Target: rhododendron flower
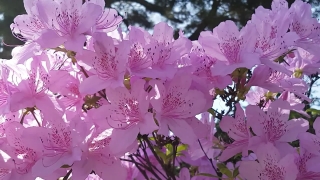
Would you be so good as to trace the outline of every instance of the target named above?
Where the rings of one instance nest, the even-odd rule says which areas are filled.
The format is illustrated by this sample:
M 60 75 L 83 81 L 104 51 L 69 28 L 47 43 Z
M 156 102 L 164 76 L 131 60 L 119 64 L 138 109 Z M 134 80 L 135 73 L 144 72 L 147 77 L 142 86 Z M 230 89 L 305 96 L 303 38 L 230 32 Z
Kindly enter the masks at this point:
M 303 76 L 304 74 L 309 76 L 315 73 L 319 72 L 320 64 L 320 58 L 316 56 L 301 48 L 299 48 L 290 56 L 286 56 L 287 61 L 288 61 L 290 66 L 288 67 L 287 68 L 294 72 L 294 76 L 297 78 L 303 78 Z
M 145 47 L 151 40 L 151 35 L 147 32 L 139 28 L 131 26 L 128 35 L 128 39 L 131 44 L 131 46 L 128 61 L 128 70 L 131 76 L 137 75 L 138 76 L 148 76 L 148 72 L 150 71 L 152 66 L 152 62 L 150 56 L 148 56 L 147 51 Z
M 211 57 L 206 54 L 205 53 L 204 49 L 197 43 L 196 42 L 193 48 L 192 48 L 190 53 L 189 54 L 190 61 L 192 69 L 192 74 L 199 78 L 201 81 L 205 81 L 206 83 L 205 83 L 210 89 L 215 88 L 223 89 L 228 85 L 232 84 L 232 80 L 230 76 L 228 76 L 212 75 L 211 68 L 212 65 L 213 67 L 218 60 Z M 209 83 L 208 85 L 207 83 L 208 81 Z
M 285 74 L 278 71 L 273 70 L 270 68 L 264 65 L 259 65 L 254 69 L 252 77 L 247 84 L 248 87 L 253 86 L 258 86 L 266 89 L 271 91 L 272 92 L 282 92 L 283 90 L 287 90 L 296 94 L 301 97 L 305 97 L 304 92 L 306 92 L 306 85 L 304 81 L 300 79 L 296 78 L 291 78 Z M 309 101 L 307 97 L 305 99 Z
M 304 148 L 311 153 L 319 156 L 320 154 L 320 117 L 319 117 L 314 121 L 313 126 L 314 130 L 315 128 L 315 135 L 310 133 L 304 133 L 299 135 L 300 145 L 300 146 Z
M 183 55 L 187 54 L 190 50 L 192 46 L 192 42 L 185 37 L 181 36 L 176 40 L 173 39 L 173 28 L 163 22 L 161 22 L 155 25 L 152 37 L 150 44 L 146 46 L 147 52 L 150 57 L 152 61 L 152 70 L 148 73 L 147 77 L 154 78 L 167 78 L 172 79 L 177 70 L 177 63 Z
M 221 23 L 217 27 L 213 29 L 213 32 L 202 32 L 199 38 L 199 42 L 209 56 L 218 60 L 212 68 L 212 75 L 219 75 L 223 76 L 231 73 L 237 68 L 245 67 L 246 68 L 251 68 L 255 65 L 260 64 L 259 55 L 260 54 L 254 53 L 254 41 L 257 36 L 257 32 L 253 24 L 248 24 L 239 32 L 238 28 L 233 21 L 226 21 Z
M 248 180 L 267 179 L 288 180 L 292 180 L 297 178 L 298 170 L 294 162 L 293 154 L 289 154 L 282 158 L 281 158 L 280 154 L 277 149 L 270 143 L 266 144 L 261 144 L 256 151 L 256 153 L 259 163 L 256 161 L 242 161 L 239 167 L 240 177 L 244 178 Z
M 310 153 L 306 150 L 304 148 L 300 148 L 299 150 L 299 154 L 296 154 L 295 161 L 299 171 L 297 178 L 297 180 L 314 180 L 320 178 L 320 174 L 319 165 L 320 156 L 316 156 Z
M 298 39 L 297 33 L 291 32 L 287 32 L 289 27 L 290 17 L 288 11 L 288 2 L 281 0 L 277 0 L 272 2 L 272 10 L 264 9 L 261 5 L 256 9 L 251 21 L 255 26 L 259 34 L 255 44 L 256 51 L 261 53 L 260 57 L 261 63 L 266 65 L 275 70 L 279 71 L 288 75 L 291 75 L 291 72 L 279 63 L 274 61 L 289 50 L 289 47 L 294 45 L 294 41 Z
M 153 87 L 152 92 L 153 95 L 150 102 L 156 114 L 156 119 L 159 123 L 159 129 L 158 133 L 168 136 L 169 132 L 169 128 L 175 135 L 180 137 L 182 141 L 188 144 L 192 144 L 196 141 L 197 137 L 192 127 L 188 123 L 190 119 L 204 110 L 205 105 L 206 101 L 203 97 L 203 93 L 197 90 L 191 89 L 190 88 L 192 80 L 184 71 L 180 71 L 171 81 L 163 82 L 158 80 L 154 80 L 150 81 L 150 85 Z
M 39 175 L 43 176 L 48 175 L 57 170 L 64 165 L 68 165 L 70 166 L 76 161 L 80 161 L 82 153 L 81 148 L 81 141 L 80 137 L 73 127 L 68 126 L 62 119 L 52 119 L 49 123 L 42 127 L 37 128 L 38 133 L 37 138 L 39 142 L 42 141 L 42 147 L 43 155 L 41 159 L 33 166 L 33 172 Z M 42 171 L 38 172 L 39 168 Z M 80 133 L 85 133 L 84 131 Z
M 219 124 L 221 129 L 225 132 L 227 132 L 230 138 L 231 138 L 235 141 L 230 144 L 227 144 L 225 149 L 222 152 L 221 156 L 219 156 L 219 160 L 221 161 L 225 161 L 240 152 L 242 152 L 243 156 L 247 156 L 248 155 L 248 151 L 249 139 L 251 135 L 249 128 L 245 119 L 244 112 L 240 105 L 241 104 L 236 104 L 236 111 L 235 118 L 233 118 L 229 116 L 224 116 Z
M 81 83 L 80 88 L 80 92 L 84 94 L 93 94 L 105 88 L 109 87 L 114 88 L 124 86 L 123 83 L 124 77 L 126 70 L 126 63 L 128 59 L 128 56 L 130 48 L 125 41 L 121 42 L 118 47 L 115 47 L 112 40 L 113 39 L 102 33 L 96 33 L 94 37 L 96 39 L 94 48 L 96 52 L 95 53 L 87 51 L 88 52 L 84 52 L 82 58 L 84 63 L 94 68 L 96 75 L 92 75 L 87 78 Z
M 19 90 L 14 86 L 14 85 L 12 82 L 12 77 L 8 74 L 10 74 L 10 69 L 3 63 L 1 63 L 0 66 L 1 69 L 0 70 L 1 75 L 0 82 L 0 114 L 5 114 L 10 112 L 10 106 L 11 98 L 12 94 L 13 94 Z M 9 78 L 10 76 L 10 80 Z
M 92 32 L 99 31 L 107 32 L 111 32 L 118 28 L 119 25 L 122 21 L 122 17 L 118 15 L 118 14 L 117 10 L 109 8 L 105 8 L 105 1 L 103 0 L 85 0 L 87 1 L 98 5 L 103 8 L 103 10 L 99 17 L 96 20 L 95 26 L 92 28 Z
M 37 161 L 41 158 L 43 154 L 41 151 L 41 145 L 40 141 L 35 141 L 32 137 L 33 132 L 34 134 L 35 129 L 29 128 L 25 128 L 17 122 L 12 122 L 6 126 L 6 131 L 5 129 L 7 143 L 7 147 L 2 148 L 11 158 L 10 160 L 14 162 L 14 167 L 11 172 L 11 179 L 24 179 L 31 180 L 35 179 L 38 175 L 32 173 L 32 168 Z
M 80 82 L 79 74 L 77 78 L 72 76 L 67 70 L 53 70 L 49 73 L 50 79 L 50 81 L 48 87 L 53 93 L 57 93 L 59 94 L 59 98 L 57 98 L 57 101 L 61 102 L 64 107 L 64 109 L 69 110 L 73 109 L 73 111 L 80 111 L 81 113 L 82 106 L 84 102 L 84 98 L 81 94 L 79 90 Z
M 41 15 L 47 18 L 48 21 L 50 21 L 50 29 L 47 29 L 37 41 L 42 47 L 47 48 L 54 48 L 58 46 L 63 44 L 66 49 L 80 53 L 86 40 L 85 33 L 89 31 L 91 27 L 95 25 L 96 21 L 102 13 L 103 8 L 99 5 L 92 3 L 88 1 L 83 4 L 81 0 L 73 1 L 69 0 L 63 1 L 58 0 L 50 3 L 46 1 L 41 3 L 42 8 Z M 45 9 L 55 9 L 51 11 L 45 11 Z
M 277 146 L 282 156 L 295 150 L 287 143 L 297 140 L 299 134 L 307 131 L 308 127 L 308 121 L 300 118 L 298 119 L 293 119 L 289 120 L 289 113 L 291 108 L 288 102 L 278 99 L 270 104 L 269 108 L 267 113 L 264 113 L 258 106 L 254 106 L 250 105 L 246 108 L 246 113 L 248 125 L 252 128 L 253 131 L 256 136 L 250 138 L 249 146 L 255 150 L 261 143 L 265 143 L 269 142 L 273 143 L 276 148 Z
M 249 104 L 254 105 L 259 105 L 264 110 L 268 108 L 274 96 L 273 93 L 267 92 L 269 91 L 265 89 L 257 86 L 252 86 L 249 91 L 246 95 L 246 100 Z
M 319 38 L 320 29 L 320 25 L 317 19 L 313 18 L 312 15 L 312 10 L 311 5 L 304 2 L 300 0 L 296 0 L 291 6 L 289 12 L 290 10 L 290 15 L 292 19 L 290 26 L 290 31 L 294 32 L 298 34 L 299 38 L 296 42 L 297 46 L 302 48 L 317 56 L 319 56 L 319 50 L 318 52 L 319 47 L 320 37 Z
M 151 133 L 158 128 L 154 120 L 152 113 L 148 112 L 149 106 L 149 98 L 148 94 L 145 89 L 145 80 L 141 79 L 136 79 L 138 80 L 132 81 L 131 89 L 130 91 L 123 87 L 116 88 L 115 90 L 111 89 L 106 89 L 106 93 L 110 102 L 110 104 L 103 106 L 99 108 L 105 109 L 106 115 L 106 120 L 110 126 L 110 127 L 114 128 L 112 132 L 111 149 L 115 153 L 121 152 L 122 154 L 131 150 L 127 148 L 137 141 L 136 140 L 139 133 L 142 134 L 147 134 Z M 126 140 L 126 144 L 118 144 L 124 137 Z
M 48 87 L 50 80 L 48 73 L 44 68 L 41 63 L 40 63 L 42 59 L 46 59 L 48 57 L 44 54 L 42 55 L 33 57 L 32 59 L 29 59 L 30 64 L 26 66 L 21 66 L 20 71 L 16 70 L 14 73 L 18 74 L 18 78 L 20 76 L 21 81 L 18 83 L 17 88 L 18 91 L 13 94 L 10 103 L 10 109 L 14 112 L 26 108 L 32 108 L 36 106 L 39 109 L 45 114 L 49 114 L 54 113 L 56 109 L 52 100 L 52 96 L 47 92 L 49 91 Z
M 82 151 L 82 157 L 80 161 L 76 161 L 72 166 L 74 170 L 73 175 L 74 179 L 85 179 L 93 170 L 101 179 L 108 179 L 112 173 L 113 179 L 125 180 L 127 175 L 125 167 L 121 165 L 120 160 L 114 156 L 111 152 L 110 147 L 111 149 L 110 142 L 112 138 L 111 136 L 111 129 L 107 129 L 103 131 L 96 129 L 88 135 L 85 140 L 87 146 L 83 146 Z

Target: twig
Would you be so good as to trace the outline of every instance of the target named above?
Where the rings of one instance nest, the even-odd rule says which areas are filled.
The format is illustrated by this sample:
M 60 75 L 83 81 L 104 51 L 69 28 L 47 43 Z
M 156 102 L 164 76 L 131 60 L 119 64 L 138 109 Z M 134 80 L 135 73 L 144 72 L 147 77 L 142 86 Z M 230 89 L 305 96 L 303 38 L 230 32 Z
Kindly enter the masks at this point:
M 139 170 L 146 179 L 147 180 L 149 179 L 146 173 L 143 169 L 141 169 L 140 165 L 137 165 L 140 163 L 136 163 L 136 161 L 132 158 L 134 157 L 130 156 L 131 159 Z
M 221 180 L 221 174 L 222 173 L 218 172 L 213 163 L 212 159 L 208 157 L 208 156 L 204 150 L 202 145 L 199 139 L 198 140 L 199 144 L 201 148 L 201 149 L 205 155 L 206 157 L 210 162 L 217 175 L 220 177 L 219 179 Z
M 148 145 L 149 148 L 152 152 L 154 156 L 160 164 L 163 169 L 163 171 L 164 169 L 168 177 L 169 180 L 169 178 L 171 173 L 169 173 L 167 168 L 166 167 L 164 163 L 158 156 L 156 152 L 154 151 L 153 146 L 150 141 L 149 142 L 148 136 L 142 136 L 145 141 Z M 176 180 L 175 176 L 171 177 L 174 179 L 172 180 Z
M 27 114 L 28 114 L 29 110 L 26 110 L 23 114 L 20 121 L 20 124 L 23 124 L 24 119 Z
M 71 170 L 69 170 L 67 174 L 63 177 L 63 180 L 68 180 L 68 179 L 72 172 L 72 168 Z
M 157 175 L 159 174 L 157 174 L 152 170 L 154 169 L 158 171 L 164 178 L 167 178 L 165 175 L 152 164 L 147 154 L 146 149 L 147 148 L 145 144 L 143 144 L 143 143 L 140 139 L 140 142 L 143 147 L 142 149 L 144 153 L 145 158 L 145 162 L 147 162 L 147 164 L 152 168 L 150 169 L 154 172 L 150 172 L 152 173 L 158 178 L 161 180 L 161 178 Z
M 172 143 L 173 148 L 173 152 L 172 165 L 172 170 L 174 177 L 175 175 L 174 176 L 175 169 L 175 162 L 177 150 L 177 145 L 176 147 L 175 140 L 173 144 Z
M 37 118 L 36 117 L 34 113 L 34 111 L 31 111 L 32 116 L 34 117 L 39 127 L 41 127 L 41 125 Z

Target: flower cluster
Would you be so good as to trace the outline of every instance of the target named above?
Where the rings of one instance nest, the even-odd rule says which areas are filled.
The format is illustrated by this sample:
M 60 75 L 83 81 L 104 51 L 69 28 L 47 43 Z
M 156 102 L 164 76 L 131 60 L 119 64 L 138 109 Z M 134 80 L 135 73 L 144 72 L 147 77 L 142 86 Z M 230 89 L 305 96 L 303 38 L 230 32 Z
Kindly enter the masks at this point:
M 163 22 L 156 24 L 151 34 L 142 28 L 131 26 L 126 34 L 118 27 L 122 20 L 115 9 L 105 9 L 104 0 L 53 0 L 23 0 L 27 14 L 17 16 L 11 26 L 14 35 L 26 43 L 12 50 L 12 60 L 2 60 L 0 66 L 0 180 L 57 179 L 61 177 L 76 179 L 133 180 L 147 179 L 198 180 L 221 178 L 255 180 L 293 180 L 320 179 L 320 118 L 315 119 L 305 112 L 305 104 L 311 101 L 308 96 L 310 85 L 304 79 L 320 71 L 320 24 L 312 17 L 310 4 L 297 0 L 289 7 L 285 0 L 273 0 L 271 9 L 257 8 L 250 21 L 240 30 L 233 21 L 222 22 L 211 31 L 203 31 L 197 41 L 190 41 L 180 30 L 178 39 L 173 39 L 174 29 Z M 214 109 L 218 97 L 231 107 L 227 113 Z M 239 102 L 244 100 L 249 104 L 244 111 Z M 224 131 L 225 137 L 217 137 L 217 129 Z M 288 118 L 294 111 L 299 117 Z M 314 132 L 309 131 L 311 119 Z M 298 140 L 300 145 L 293 145 Z

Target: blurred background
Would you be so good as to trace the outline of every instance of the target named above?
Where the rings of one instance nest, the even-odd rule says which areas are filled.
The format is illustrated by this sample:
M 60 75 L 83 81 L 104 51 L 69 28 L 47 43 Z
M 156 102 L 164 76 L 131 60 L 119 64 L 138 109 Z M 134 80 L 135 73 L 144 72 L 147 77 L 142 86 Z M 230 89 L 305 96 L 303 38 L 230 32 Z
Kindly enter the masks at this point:
M 190 40 L 196 40 L 202 30 L 211 30 L 221 22 L 229 19 L 235 21 L 240 27 L 246 24 L 257 7 L 261 5 L 266 8 L 270 8 L 272 0 L 106 0 L 106 7 L 118 10 L 119 14 L 125 18 L 123 25 L 123 30 L 126 31 L 129 25 L 133 25 L 142 27 L 146 29 L 151 30 L 155 24 L 161 21 L 165 21 L 175 28 L 177 33 L 181 28 Z M 0 0 L 0 36 L 1 40 L 0 47 L 0 58 L 6 59 L 10 59 L 12 47 L 5 46 L 4 43 L 10 45 L 18 45 L 23 43 L 12 35 L 10 28 L 10 24 L 17 15 L 26 13 L 23 4 L 23 0 Z M 320 0 L 307 0 L 306 2 L 312 4 L 314 12 L 314 16 L 319 16 L 320 8 Z M 289 5 L 295 1 L 293 0 L 288 0 Z

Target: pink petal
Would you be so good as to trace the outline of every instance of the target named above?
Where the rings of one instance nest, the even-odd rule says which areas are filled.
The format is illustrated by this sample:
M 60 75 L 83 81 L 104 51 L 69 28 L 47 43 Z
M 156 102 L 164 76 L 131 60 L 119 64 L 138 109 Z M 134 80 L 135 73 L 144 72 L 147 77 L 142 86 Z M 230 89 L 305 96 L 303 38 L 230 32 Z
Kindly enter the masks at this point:
M 130 146 L 131 148 L 133 143 L 137 143 L 137 136 L 139 132 L 139 128 L 136 126 L 131 126 L 133 127 L 124 130 L 122 129 L 114 129 L 112 132 L 110 144 L 110 148 L 111 152 L 115 155 L 120 155 L 125 153 L 129 151 L 131 151 Z M 118 143 L 120 142 L 127 142 L 125 143 Z
M 43 31 L 41 35 L 36 41 L 42 48 L 55 48 L 61 45 L 65 42 L 65 39 L 57 34 L 57 32 L 53 30 L 49 29 L 46 29 L 48 30 Z
M 279 161 L 279 165 L 284 167 L 285 169 L 285 180 L 291 180 L 296 179 L 298 172 L 299 172 L 297 166 L 296 168 L 296 164 L 294 162 L 294 155 L 292 154 L 287 154 L 286 156 Z
M 154 26 L 153 38 L 159 42 L 162 42 L 167 43 L 167 42 L 171 43 L 173 40 L 173 28 L 166 23 L 164 22 L 160 22 Z
M 239 169 L 240 177 L 249 180 L 255 180 L 259 179 L 259 175 L 262 170 L 261 167 L 258 162 L 254 161 L 241 161 L 240 164 Z
M 76 32 L 75 33 L 77 34 L 81 34 L 87 32 L 90 28 L 94 26 L 98 17 L 102 14 L 103 7 L 102 7 L 99 5 L 93 3 L 87 2 L 82 5 L 81 14 L 82 15 L 80 20 L 79 25 Z
M 100 78 L 96 75 L 94 75 L 84 79 L 84 81 L 80 84 L 79 89 L 80 93 L 84 95 L 97 93 L 99 91 L 107 87 L 108 87 L 107 81 Z
M 174 134 L 180 138 L 182 143 L 185 143 L 190 145 L 194 144 L 197 140 L 197 137 L 192 128 L 185 120 L 169 120 L 168 123 L 170 129 Z
M 286 123 L 287 125 L 287 131 L 278 141 L 286 142 L 290 142 L 294 141 L 298 139 L 298 135 L 301 133 L 306 132 L 309 128 L 309 122 L 306 120 L 300 118 L 298 119 L 294 119 L 290 120 Z
M 320 137 L 320 117 L 317 117 L 313 124 L 313 128 L 315 129 L 316 133 L 316 135 Z
M 221 155 L 219 156 L 219 160 L 222 161 L 226 161 L 230 158 L 239 153 L 243 151 L 243 149 L 247 149 L 248 147 L 248 143 L 244 143 L 246 144 L 233 145 L 235 144 L 230 144 L 230 146 L 227 146 L 227 148 L 223 150 Z M 237 143 L 237 141 L 236 141 L 232 143 Z

